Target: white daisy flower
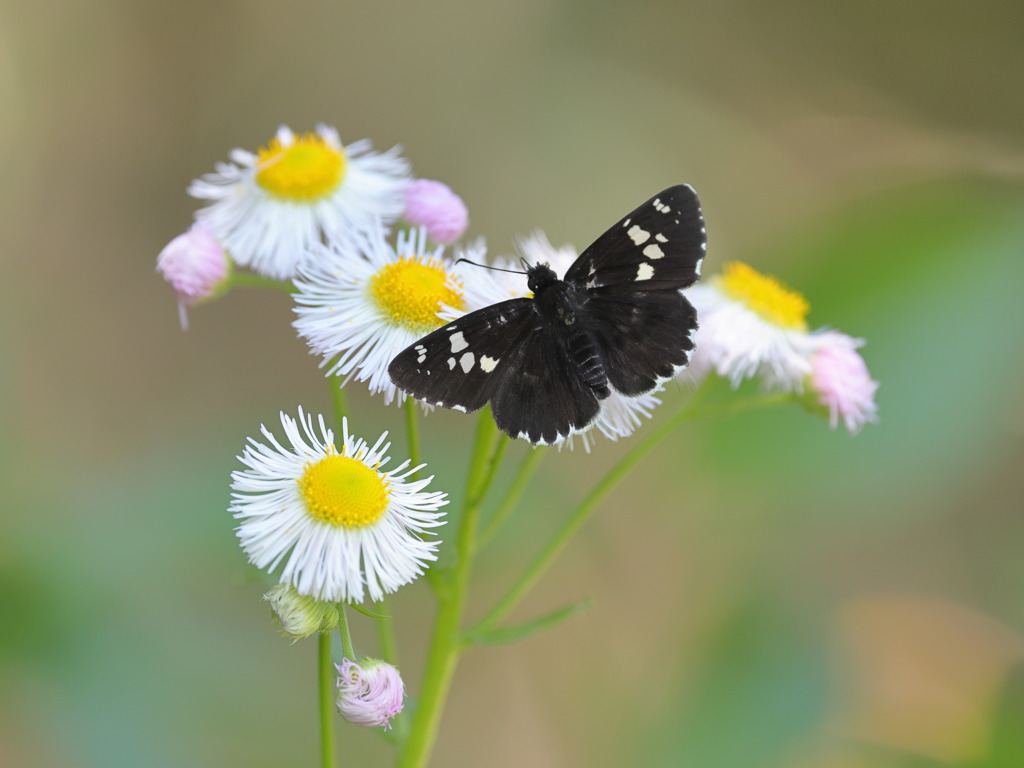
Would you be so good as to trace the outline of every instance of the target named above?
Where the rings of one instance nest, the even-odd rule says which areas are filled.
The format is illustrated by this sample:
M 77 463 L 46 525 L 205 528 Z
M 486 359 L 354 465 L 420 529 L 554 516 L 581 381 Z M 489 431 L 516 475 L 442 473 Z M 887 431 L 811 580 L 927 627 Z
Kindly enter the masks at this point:
M 802 295 L 790 290 L 773 278 L 759 273 L 744 263 L 734 262 L 725 265 L 721 274 L 683 292 L 697 310 L 699 326 L 695 336 L 695 348 L 687 374 L 700 380 L 711 370 L 728 380 L 735 389 L 743 379 L 760 377 L 766 388 L 784 391 L 801 391 L 804 379 L 812 370 L 807 356 L 811 346 L 806 319 L 810 307 Z
M 590 430 L 596 429 L 607 438 L 614 441 L 632 434 L 662 401 L 656 395 L 663 390 L 660 386 L 655 391 L 632 397 L 625 396 L 612 389 L 609 397 L 601 401 L 601 409 L 595 421 L 582 433 L 575 433 L 568 438 L 568 445 L 573 448 L 575 436 L 580 438 L 585 450 L 589 452 L 592 445 Z M 526 275 L 493 270 L 477 269 L 483 275 L 466 289 L 466 311 L 471 311 L 513 298 L 530 296 Z M 516 247 L 529 265 L 545 263 L 561 278 L 579 256 L 579 252 L 570 244 L 555 248 L 543 232 L 535 231 L 532 235 L 519 241 Z M 476 243 L 463 251 L 460 256 L 478 263 L 484 263 L 485 249 L 482 243 Z M 502 270 L 522 271 L 522 262 L 516 259 L 498 257 L 491 265 Z M 447 312 L 442 314 L 445 320 L 454 320 L 466 312 Z
M 323 357 L 322 366 L 328 366 L 328 374 L 367 382 L 371 392 L 383 392 L 386 403 L 403 403 L 406 395 L 395 387 L 388 374 L 388 365 L 397 354 L 426 334 L 445 324 L 438 314 L 444 308 L 460 311 L 465 308 L 463 270 L 456 270 L 444 256 L 443 245 L 428 251 L 426 231 L 422 228 L 398 234 L 396 247 L 392 247 L 378 226 L 358 248 L 348 245 L 332 248 L 317 246 L 317 255 L 295 280 L 298 318 L 293 325 L 315 353 Z
M 425 541 L 423 537 L 444 523 L 438 509 L 448 503 L 443 492 L 423 492 L 433 478 L 415 481 L 407 479 L 422 467 L 411 467 L 408 460 L 388 472 L 382 469 L 391 443 L 384 443 L 386 432 L 372 446 L 349 434 L 347 421 L 343 421 L 343 441 L 340 450 L 333 444 L 334 436 L 320 415 L 318 432 L 314 430 L 313 418 L 300 409 L 298 421 L 281 412 L 281 420 L 289 447 L 281 444 L 264 425 L 260 428 L 269 445 L 251 439 L 239 459 L 249 469 L 232 473 L 232 503 L 229 509 L 241 522 L 236 531 L 250 562 L 270 572 L 284 562 L 280 582 L 291 584 L 298 593 L 323 601 L 362 602 L 367 594 L 374 602 L 422 574 L 429 561 L 436 560 L 437 541 Z
M 238 148 L 231 152 L 231 163 L 217 163 L 216 172 L 191 182 L 189 194 L 212 202 L 196 215 L 208 224 L 237 262 L 273 279 L 291 279 L 314 244 L 343 242 L 368 229 L 376 218 L 390 223 L 402 215 L 410 165 L 399 154 L 399 146 L 383 154 L 372 153 L 370 141 L 362 140 L 343 147 L 336 129 L 319 124 L 315 132 L 298 136 L 283 125 L 273 140 L 255 154 Z

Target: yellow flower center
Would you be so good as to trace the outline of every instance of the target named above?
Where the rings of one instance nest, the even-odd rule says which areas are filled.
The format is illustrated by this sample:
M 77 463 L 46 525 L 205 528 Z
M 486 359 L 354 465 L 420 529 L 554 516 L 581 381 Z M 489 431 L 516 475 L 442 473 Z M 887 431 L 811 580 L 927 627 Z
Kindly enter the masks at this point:
M 466 308 L 460 290 L 449 282 L 449 276 L 441 263 L 433 259 L 424 261 L 414 257 L 403 257 L 399 261 L 386 265 L 374 274 L 370 282 L 370 288 L 373 298 L 394 324 L 402 326 L 418 333 L 428 332 L 443 324 L 437 316 L 441 303 L 461 311 Z
M 806 317 L 811 307 L 802 295 L 789 289 L 773 277 L 761 274 L 746 264 L 739 262 L 725 264 L 722 274 L 719 278 L 719 284 L 726 294 L 745 305 L 766 320 L 786 329 L 807 330 Z
M 256 180 L 259 185 L 274 195 L 291 201 L 309 201 L 323 196 L 336 189 L 344 174 L 346 160 L 343 151 L 331 146 L 317 134 L 308 133 L 298 137 L 289 145 L 283 145 L 278 138 L 274 138 L 267 147 L 259 148 Z
M 390 486 L 376 471 L 357 459 L 333 453 L 316 462 L 307 464 L 304 474 L 297 481 L 309 514 L 318 520 L 337 526 L 349 528 L 358 528 L 371 525 L 381 518 L 387 508 Z

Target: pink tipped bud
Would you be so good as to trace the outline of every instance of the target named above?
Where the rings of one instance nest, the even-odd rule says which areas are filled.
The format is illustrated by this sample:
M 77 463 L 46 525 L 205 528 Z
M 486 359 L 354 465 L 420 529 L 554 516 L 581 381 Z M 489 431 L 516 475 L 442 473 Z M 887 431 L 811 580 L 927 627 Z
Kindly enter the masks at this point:
M 877 407 L 874 397 L 879 384 L 872 379 L 861 355 L 856 351 L 865 342 L 835 331 L 828 331 L 816 335 L 816 349 L 810 359 L 812 371 L 809 377 L 809 394 L 815 397 L 819 405 L 828 409 L 831 428 L 835 428 L 841 418 L 850 433 L 857 433 L 865 423 L 877 422 Z
M 336 704 L 342 716 L 353 724 L 369 727 L 383 726 L 385 730 L 389 728 L 391 719 L 400 713 L 403 707 L 404 685 L 398 670 L 386 662 L 365 657 L 359 664 L 344 658 L 342 664 L 336 666 L 338 672 Z
M 160 253 L 157 260 L 157 270 L 178 294 L 183 328 L 187 326 L 184 309 L 216 295 L 223 286 L 230 269 L 230 261 L 223 247 L 204 223 L 196 222 L 189 230 L 173 239 Z
M 448 244 L 460 238 L 467 228 L 468 222 L 468 211 L 462 199 L 442 182 L 423 179 L 413 181 L 406 187 L 404 219 L 411 224 L 425 227 L 430 239 L 437 243 Z

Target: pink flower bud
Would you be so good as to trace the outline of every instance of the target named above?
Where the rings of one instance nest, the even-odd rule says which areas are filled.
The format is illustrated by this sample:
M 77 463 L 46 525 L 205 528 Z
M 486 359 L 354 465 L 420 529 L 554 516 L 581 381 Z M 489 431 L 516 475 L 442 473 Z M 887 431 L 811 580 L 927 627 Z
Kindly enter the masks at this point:
M 353 724 L 369 727 L 383 726 L 386 731 L 390 726 L 390 720 L 402 711 L 404 696 L 404 684 L 397 668 L 383 661 L 364 657 L 359 664 L 344 658 L 342 664 L 336 666 L 338 673 L 336 704 L 343 717 Z
M 157 270 L 178 294 L 183 329 L 187 327 L 185 308 L 215 296 L 222 287 L 229 273 L 230 261 L 223 247 L 204 223 L 196 222 L 189 230 L 173 239 L 160 253 L 157 260 Z
M 864 344 L 863 340 L 855 339 L 837 331 L 826 331 L 815 335 L 815 349 L 810 359 L 812 371 L 809 377 L 810 389 L 820 405 L 828 409 L 830 425 L 834 430 L 841 418 L 849 432 L 856 434 L 865 423 L 877 422 L 877 407 L 874 397 L 879 384 L 871 378 L 863 358 L 856 350 Z
M 467 228 L 468 222 L 468 211 L 462 199 L 442 182 L 417 178 L 408 185 L 405 192 L 405 220 L 411 224 L 426 227 L 429 238 L 434 242 L 448 244 L 460 238 Z

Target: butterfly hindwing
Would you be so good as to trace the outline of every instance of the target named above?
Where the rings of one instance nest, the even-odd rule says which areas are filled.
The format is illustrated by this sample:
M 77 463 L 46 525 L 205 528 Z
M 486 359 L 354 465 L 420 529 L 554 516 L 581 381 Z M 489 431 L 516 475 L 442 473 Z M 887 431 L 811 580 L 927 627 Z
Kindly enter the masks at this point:
M 606 292 L 632 292 L 636 290 L 677 290 L 693 284 L 698 279 L 706 245 L 704 220 L 696 193 L 686 184 L 668 188 L 638 207 L 594 241 L 567 271 L 564 279 L 579 289 L 591 290 L 602 289 Z
M 672 377 L 687 364 L 694 345 L 693 334 L 697 326 L 695 309 L 678 290 L 629 293 L 621 292 L 600 293 L 594 291 L 585 305 L 587 325 L 602 353 L 609 384 L 625 396 L 635 396 L 652 390 L 660 383 Z
M 585 384 L 570 360 L 565 345 L 561 343 L 551 327 L 538 323 L 526 340 L 507 361 L 507 375 L 502 376 L 497 389 L 491 396 L 492 411 L 497 426 L 512 437 L 523 437 L 533 443 L 554 444 L 576 432 L 581 431 L 595 419 L 600 409 L 599 401 L 593 390 Z
M 534 302 L 524 298 L 505 301 L 470 313 L 430 333 L 398 354 L 390 363 L 388 372 L 393 382 L 411 396 L 431 404 L 471 412 L 478 410 L 486 404 L 504 377 L 509 360 L 517 358 L 537 319 Z

